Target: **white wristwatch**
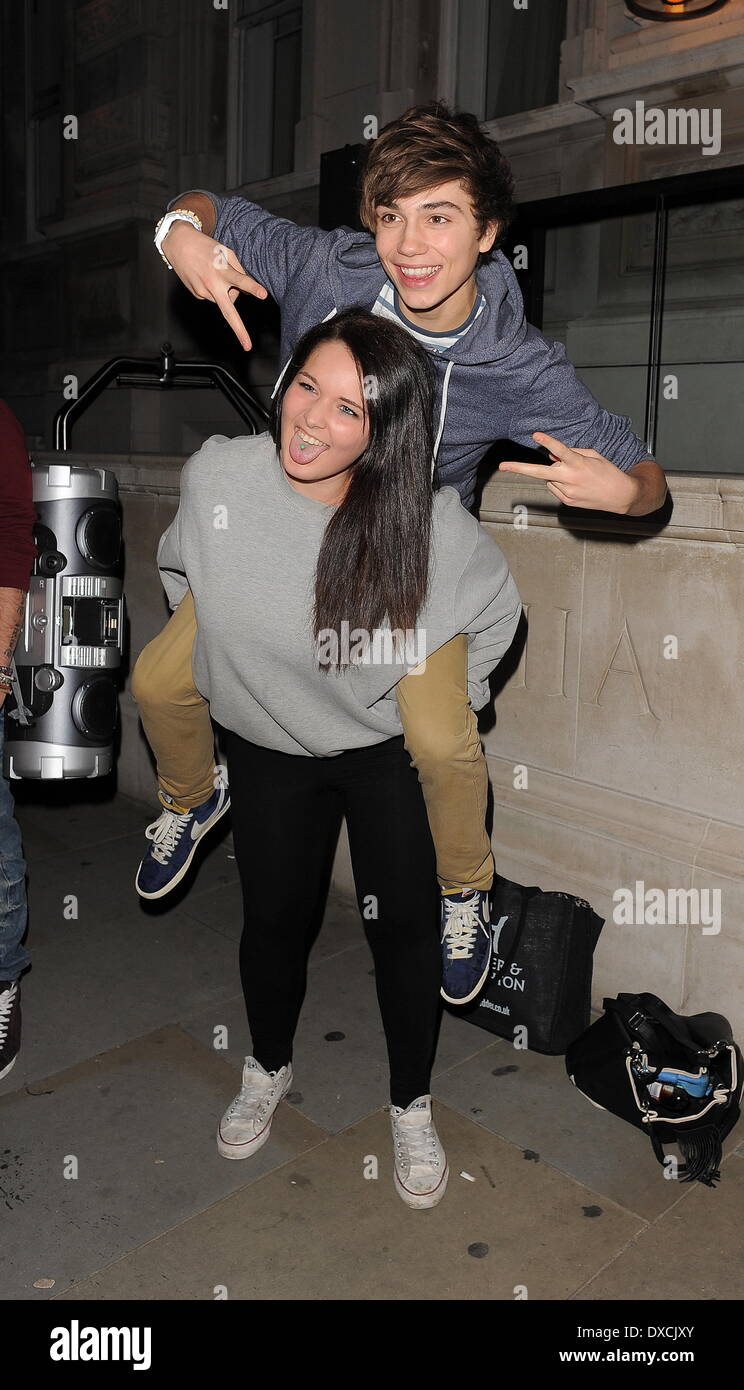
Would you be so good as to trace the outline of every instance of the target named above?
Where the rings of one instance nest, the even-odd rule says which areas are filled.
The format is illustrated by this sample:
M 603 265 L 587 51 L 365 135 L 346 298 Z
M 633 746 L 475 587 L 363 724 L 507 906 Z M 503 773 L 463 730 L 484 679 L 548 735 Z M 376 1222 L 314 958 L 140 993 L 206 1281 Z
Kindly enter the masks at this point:
M 156 225 L 154 243 L 169 270 L 173 268 L 162 250 L 162 243 L 170 228 L 175 220 L 185 220 L 191 223 L 197 230 L 202 231 L 202 223 L 197 214 L 192 211 L 184 209 L 175 209 L 162 216 Z

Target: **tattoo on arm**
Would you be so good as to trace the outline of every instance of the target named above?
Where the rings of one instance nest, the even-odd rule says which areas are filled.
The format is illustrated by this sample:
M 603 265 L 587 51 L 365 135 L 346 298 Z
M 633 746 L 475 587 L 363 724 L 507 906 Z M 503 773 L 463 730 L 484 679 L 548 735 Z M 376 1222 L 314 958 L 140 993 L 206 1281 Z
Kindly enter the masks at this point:
M 25 610 L 25 594 L 23 590 L 8 588 L 0 588 L 0 666 L 10 665 L 23 625 Z

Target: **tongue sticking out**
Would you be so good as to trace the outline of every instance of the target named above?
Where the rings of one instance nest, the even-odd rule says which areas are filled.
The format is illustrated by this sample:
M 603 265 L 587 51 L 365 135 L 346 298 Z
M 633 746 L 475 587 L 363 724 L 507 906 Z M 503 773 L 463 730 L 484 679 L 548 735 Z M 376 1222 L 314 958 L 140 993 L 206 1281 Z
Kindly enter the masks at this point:
M 325 444 L 311 445 L 304 442 L 295 430 L 289 444 L 289 455 L 296 464 L 309 464 L 316 460 L 323 451 L 329 447 Z

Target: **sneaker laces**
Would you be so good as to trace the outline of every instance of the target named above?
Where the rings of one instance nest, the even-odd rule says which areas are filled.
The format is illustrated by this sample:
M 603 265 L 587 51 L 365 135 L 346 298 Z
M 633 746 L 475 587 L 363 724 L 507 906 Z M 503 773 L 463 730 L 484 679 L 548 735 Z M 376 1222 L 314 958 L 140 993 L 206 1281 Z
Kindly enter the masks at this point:
M 459 900 L 445 897 L 445 923 L 441 941 L 447 940 L 449 960 L 466 959 L 472 956 L 478 930 L 481 925 L 478 909 L 479 905 L 479 896 L 477 889 L 468 900 Z
M 146 828 L 145 837 L 154 842 L 156 847 L 151 851 L 151 856 L 164 866 L 176 848 L 181 835 L 185 829 L 192 812 L 178 813 L 164 809 L 159 818 Z
M 9 1025 L 10 1018 L 17 991 L 17 985 L 14 981 L 7 990 L 0 993 L 0 1047 L 5 1042 Z
M 229 1106 L 225 1116 L 226 1123 L 240 1115 L 243 1110 L 255 1105 L 255 1114 L 257 1118 L 262 1119 L 274 1096 L 278 1083 L 278 1075 L 274 1073 L 269 1073 L 264 1077 L 262 1073 L 250 1069 L 248 1082 L 243 1082 L 240 1092 Z M 259 1078 L 272 1080 L 272 1085 L 266 1089 L 258 1084 Z
M 399 1158 L 407 1161 L 411 1170 L 417 1165 L 440 1167 L 440 1155 L 438 1151 L 438 1142 L 432 1119 L 427 1116 L 426 1102 L 422 1101 L 406 1114 L 393 1117 L 395 1129 L 395 1147 Z

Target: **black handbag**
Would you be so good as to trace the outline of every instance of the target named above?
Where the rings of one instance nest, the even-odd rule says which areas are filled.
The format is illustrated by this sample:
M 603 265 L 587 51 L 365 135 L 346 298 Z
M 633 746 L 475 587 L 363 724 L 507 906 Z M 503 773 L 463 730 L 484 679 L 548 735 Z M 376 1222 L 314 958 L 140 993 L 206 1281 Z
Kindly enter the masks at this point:
M 732 1036 L 731 1024 L 720 1014 L 704 1013 L 688 1017 L 676 1014 L 653 993 L 622 993 L 602 1001 L 605 1013 L 568 1047 L 565 1062 L 570 1080 L 592 1103 L 632 1123 L 649 1135 L 656 1157 L 662 1165 L 669 1162 L 663 1143 L 677 1143 L 685 1161 L 676 1174 L 681 1182 L 697 1180 L 713 1188 L 720 1178 L 721 1142 L 739 1120 L 743 1074 L 742 1055 Z
M 513 1041 L 516 1027 L 526 1027 L 525 1041 L 528 1049 L 552 1055 L 565 1053 L 567 1047 L 589 1024 L 593 953 L 604 922 L 586 901 L 563 892 L 543 892 L 538 886 L 527 887 L 496 876 L 492 894 L 493 954 L 489 978 L 472 1009 L 457 1008 L 457 1013 L 478 1026 Z

